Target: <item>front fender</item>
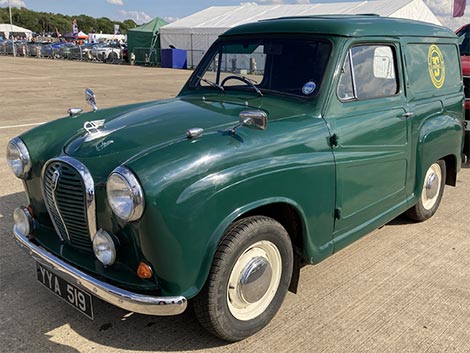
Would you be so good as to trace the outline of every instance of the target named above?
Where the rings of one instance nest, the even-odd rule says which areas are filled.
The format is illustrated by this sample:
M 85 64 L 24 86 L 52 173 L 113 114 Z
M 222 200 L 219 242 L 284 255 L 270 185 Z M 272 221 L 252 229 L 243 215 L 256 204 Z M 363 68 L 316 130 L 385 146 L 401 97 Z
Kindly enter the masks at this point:
M 312 257 L 319 256 L 320 251 L 326 251 L 322 247 L 330 241 L 333 227 L 335 172 L 332 152 L 326 142 L 328 133 L 326 126 L 321 119 L 301 119 L 302 123 L 295 132 L 286 130 L 285 122 L 272 123 L 266 132 L 242 128 L 233 136 L 217 133 L 205 135 L 197 142 L 185 141 L 156 152 L 159 157 L 148 155 L 129 165 L 139 176 L 145 190 L 146 208 L 143 218 L 138 224 L 135 233 L 144 256 L 154 267 L 163 295 L 174 293 L 190 298 L 195 296 L 203 286 L 207 278 L 215 251 L 228 225 L 243 214 L 271 202 L 286 202 L 298 210 L 306 229 L 304 242 L 307 254 Z M 277 142 L 268 145 L 266 138 Z M 160 158 L 169 158 L 165 162 Z

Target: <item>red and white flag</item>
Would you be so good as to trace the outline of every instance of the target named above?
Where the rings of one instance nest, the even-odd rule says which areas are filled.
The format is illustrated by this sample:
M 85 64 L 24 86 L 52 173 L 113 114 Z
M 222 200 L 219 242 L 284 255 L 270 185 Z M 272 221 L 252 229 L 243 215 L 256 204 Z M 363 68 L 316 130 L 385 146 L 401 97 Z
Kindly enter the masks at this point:
M 453 17 L 460 17 L 464 15 L 466 4 L 466 0 L 454 0 L 453 13 Z

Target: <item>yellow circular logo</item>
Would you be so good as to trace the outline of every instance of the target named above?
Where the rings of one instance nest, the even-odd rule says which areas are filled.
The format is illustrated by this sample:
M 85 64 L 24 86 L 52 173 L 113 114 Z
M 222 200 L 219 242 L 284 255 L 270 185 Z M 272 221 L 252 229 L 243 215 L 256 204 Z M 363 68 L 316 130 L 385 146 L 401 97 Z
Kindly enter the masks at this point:
M 433 44 L 429 47 L 428 54 L 428 68 L 430 77 L 434 86 L 439 89 L 443 86 L 445 79 L 445 65 L 443 56 L 438 46 Z

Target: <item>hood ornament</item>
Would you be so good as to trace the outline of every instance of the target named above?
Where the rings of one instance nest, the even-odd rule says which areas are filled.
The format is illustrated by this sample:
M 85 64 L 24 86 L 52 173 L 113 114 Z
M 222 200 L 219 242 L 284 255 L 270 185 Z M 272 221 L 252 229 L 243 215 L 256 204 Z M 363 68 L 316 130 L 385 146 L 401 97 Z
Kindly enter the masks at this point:
M 100 119 L 102 120 L 87 121 L 84 123 L 83 128 L 86 132 L 83 142 L 89 142 L 97 139 L 102 138 L 107 136 L 113 132 L 117 130 L 116 129 L 106 130 L 104 127 L 105 123 L 105 119 Z
M 86 121 L 83 126 L 83 127 L 87 132 L 89 134 L 94 134 L 102 132 L 102 131 L 99 130 L 104 127 L 105 123 L 105 119 L 100 119 L 102 120 Z

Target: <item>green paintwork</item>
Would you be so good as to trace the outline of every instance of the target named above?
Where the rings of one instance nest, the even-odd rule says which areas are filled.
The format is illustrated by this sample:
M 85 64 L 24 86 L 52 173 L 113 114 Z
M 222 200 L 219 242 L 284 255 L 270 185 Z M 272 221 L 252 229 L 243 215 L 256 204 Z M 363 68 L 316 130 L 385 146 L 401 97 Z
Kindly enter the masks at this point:
M 287 17 L 250 23 L 233 28 L 224 33 L 221 37 L 235 36 L 240 35 L 250 35 L 264 33 L 304 33 L 329 36 L 358 37 L 362 38 L 367 37 L 417 37 L 421 38 L 426 37 L 455 38 L 454 33 L 450 30 L 443 27 L 420 22 L 394 18 L 386 18 L 374 15 L 359 15 L 355 16 L 347 15 L 325 15 L 323 16 Z
M 254 34 L 293 33 L 312 34 L 328 39 L 334 47 L 319 93 L 310 99 L 266 94 L 261 97 L 251 90 L 222 92 L 212 87 L 195 87 L 197 70 L 176 99 L 138 104 L 86 113 L 74 118 L 64 118 L 31 130 L 20 137 L 28 147 L 33 163 L 31 177 L 25 182 L 38 225 L 35 235 L 39 242 L 57 255 L 91 273 L 95 273 L 122 287 L 140 290 L 154 290 L 163 295 L 195 296 L 205 283 L 214 253 L 226 228 L 236 219 L 262 206 L 288 204 L 296 211 L 301 221 L 302 252 L 305 262 L 318 262 L 403 212 L 418 200 L 425 171 L 436 160 L 446 158 L 449 167 L 456 173 L 460 167 L 463 93 L 458 67 L 451 52 L 458 45 L 453 33 L 440 27 L 403 20 L 386 19 L 373 16 L 324 16 L 315 18 L 285 19 L 265 21 L 232 29 L 225 33 L 220 40 Z M 97 225 L 119 238 L 118 259 L 115 265 L 105 268 L 89 253 L 74 252 L 72 248 L 61 249 L 43 202 L 40 182 L 41 168 L 48 159 L 65 154 L 75 158 L 87 166 L 94 179 L 97 204 Z M 390 97 L 343 102 L 336 95 L 342 65 L 351 46 L 374 42 L 393 46 L 397 61 L 398 92 Z M 141 220 L 128 224 L 115 218 L 106 200 L 106 180 L 111 171 L 121 164 L 133 171 L 142 185 L 145 195 L 145 210 Z M 429 77 L 427 61 L 416 60 L 415 52 L 436 43 L 444 48 L 449 75 L 443 89 L 434 88 L 431 81 L 422 82 L 423 87 L 414 85 L 414 76 Z M 232 133 L 228 130 L 237 125 L 240 111 L 258 109 L 268 113 L 267 130 L 257 130 L 242 126 Z M 107 136 L 88 142 L 83 141 L 85 121 L 106 119 Z M 156 277 L 146 281 L 136 278 L 135 269 L 142 258 L 152 265 Z M 189 128 L 204 128 L 203 136 L 189 140 L 185 134 Z M 416 115 L 406 120 L 401 116 L 409 111 Z M 330 142 L 334 133 L 337 145 Z

